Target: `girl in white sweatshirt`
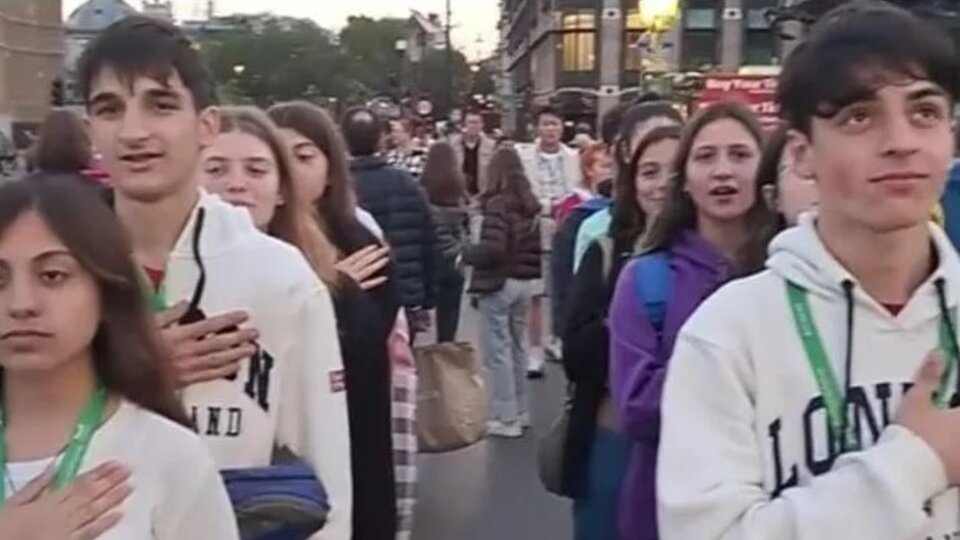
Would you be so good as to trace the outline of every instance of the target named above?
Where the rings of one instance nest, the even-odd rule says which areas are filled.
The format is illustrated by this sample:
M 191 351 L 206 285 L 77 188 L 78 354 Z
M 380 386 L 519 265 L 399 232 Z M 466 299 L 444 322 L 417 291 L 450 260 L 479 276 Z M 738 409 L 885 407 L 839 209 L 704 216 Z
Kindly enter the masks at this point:
M 235 519 L 215 464 L 199 438 L 187 428 L 188 419 L 173 391 L 166 363 L 155 340 L 153 322 L 144 306 L 137 269 L 129 255 L 131 249 L 111 212 L 78 176 L 54 177 L 39 175 L 0 187 L 0 410 L 0 504 L 9 500 L 47 472 L 51 489 L 55 492 L 71 485 L 78 475 L 109 462 L 122 464 L 130 473 L 128 485 L 117 483 L 98 504 L 118 512 L 108 520 L 113 526 L 97 538 L 104 540 L 146 539 L 175 540 L 190 538 L 233 540 L 238 538 Z M 51 508 L 43 531 L 77 532 L 59 521 L 71 518 Z M 0 531 L 0 538 L 33 538 L 37 530 Z M 91 524 L 99 516 L 94 505 L 83 511 Z

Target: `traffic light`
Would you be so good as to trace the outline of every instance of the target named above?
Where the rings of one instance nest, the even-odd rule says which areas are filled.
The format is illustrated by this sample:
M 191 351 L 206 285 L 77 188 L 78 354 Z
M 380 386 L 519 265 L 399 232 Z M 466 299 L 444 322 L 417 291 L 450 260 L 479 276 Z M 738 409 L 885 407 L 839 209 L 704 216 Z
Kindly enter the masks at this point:
M 65 103 L 64 84 L 62 78 L 58 77 L 52 81 L 51 88 L 51 105 L 58 107 L 62 107 Z

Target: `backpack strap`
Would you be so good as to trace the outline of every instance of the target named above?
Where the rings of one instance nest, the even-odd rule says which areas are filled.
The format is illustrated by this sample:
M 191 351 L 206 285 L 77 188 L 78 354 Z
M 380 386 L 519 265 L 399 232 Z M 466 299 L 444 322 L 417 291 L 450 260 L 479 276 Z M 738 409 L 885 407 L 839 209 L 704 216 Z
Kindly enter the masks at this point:
M 596 241 L 601 251 L 602 261 L 602 280 L 605 285 L 609 283 L 610 279 L 610 275 L 613 265 L 614 251 L 613 239 L 607 235 L 605 235 L 596 240 Z
M 672 272 L 668 253 L 664 251 L 656 251 L 639 256 L 634 267 L 635 275 L 635 292 L 638 302 L 642 304 L 649 320 L 659 335 L 662 331 L 667 310 L 670 292 L 672 287 Z

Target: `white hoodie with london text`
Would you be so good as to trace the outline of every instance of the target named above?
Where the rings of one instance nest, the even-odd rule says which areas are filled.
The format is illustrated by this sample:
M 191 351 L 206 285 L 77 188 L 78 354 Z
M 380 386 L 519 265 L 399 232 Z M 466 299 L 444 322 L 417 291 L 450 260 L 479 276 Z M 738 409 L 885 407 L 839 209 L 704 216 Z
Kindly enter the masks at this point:
M 944 467 L 937 455 L 925 442 L 904 427 L 891 425 L 899 405 L 926 355 L 937 348 L 941 317 L 937 281 L 943 279 L 946 305 L 953 311 L 960 302 L 960 260 L 942 231 L 931 224 L 931 237 L 939 256 L 939 265 L 896 317 L 861 290 L 858 281 L 828 253 L 817 233 L 813 215 L 807 215 L 798 227 L 780 234 L 772 244 L 766 272 L 728 284 L 705 302 L 680 331 L 663 393 L 662 427 L 657 480 L 661 540 L 943 540 L 960 537 L 960 500 L 956 489 L 948 489 Z M 842 385 L 847 338 L 852 334 L 851 420 L 865 449 L 831 459 L 828 423 L 823 400 L 794 323 L 786 293 L 786 280 L 804 287 L 831 366 Z M 852 281 L 853 325 L 848 327 L 845 281 Z
M 257 231 L 246 209 L 235 208 L 213 195 L 203 193 L 170 257 L 164 284 L 168 304 L 191 300 L 199 290 L 199 306 L 208 317 L 239 309 L 250 314 L 249 326 L 259 330 L 258 353 L 243 362 L 237 377 L 189 386 L 183 393 L 184 402 L 198 430 L 220 469 L 269 466 L 275 444 L 285 446 L 311 466 L 325 485 L 332 509 L 326 526 L 314 539 L 347 540 L 351 535 L 352 496 L 350 446 L 342 363 L 333 306 L 328 292 L 297 249 Z

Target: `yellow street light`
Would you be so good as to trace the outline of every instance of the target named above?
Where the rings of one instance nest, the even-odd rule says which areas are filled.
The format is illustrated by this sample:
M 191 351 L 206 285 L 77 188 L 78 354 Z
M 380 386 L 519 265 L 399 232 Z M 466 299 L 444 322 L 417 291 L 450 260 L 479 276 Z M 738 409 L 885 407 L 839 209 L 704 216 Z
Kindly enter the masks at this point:
M 638 5 L 639 17 L 642 24 L 647 31 L 653 33 L 663 33 L 668 31 L 676 22 L 680 15 L 679 0 L 638 0 Z

